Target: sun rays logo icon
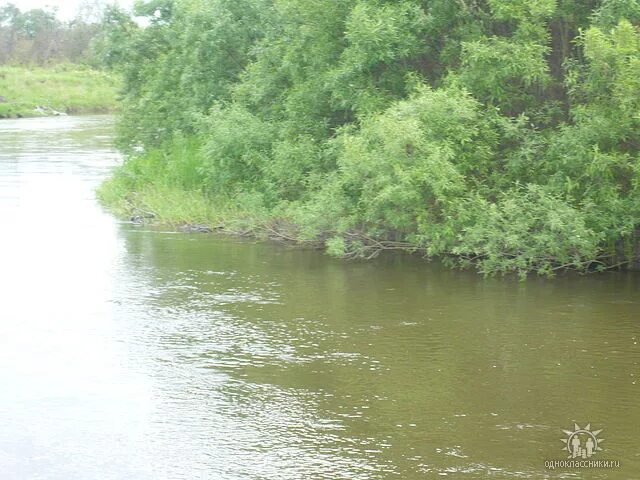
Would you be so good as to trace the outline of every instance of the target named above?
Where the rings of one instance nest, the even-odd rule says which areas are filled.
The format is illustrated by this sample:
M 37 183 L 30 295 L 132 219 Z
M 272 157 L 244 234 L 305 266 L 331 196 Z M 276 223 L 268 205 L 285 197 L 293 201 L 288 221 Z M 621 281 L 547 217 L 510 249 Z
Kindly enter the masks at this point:
M 591 430 L 591 423 L 582 428 L 578 424 L 574 424 L 574 431 L 565 430 L 561 430 L 567 435 L 567 439 L 560 439 L 566 445 L 562 450 L 566 450 L 569 454 L 568 458 L 572 459 L 579 458 L 589 458 L 602 449 L 600 445 L 605 440 L 597 437 L 603 430 Z

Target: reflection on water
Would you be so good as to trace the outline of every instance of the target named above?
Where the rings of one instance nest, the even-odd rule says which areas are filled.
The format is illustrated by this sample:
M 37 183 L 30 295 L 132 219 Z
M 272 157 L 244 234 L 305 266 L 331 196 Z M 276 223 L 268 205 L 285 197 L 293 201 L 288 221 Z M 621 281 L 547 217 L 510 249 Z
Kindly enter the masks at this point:
M 640 478 L 638 383 L 640 355 L 639 275 L 566 276 L 553 280 L 484 279 L 472 273 L 452 271 L 405 256 L 390 256 L 368 263 L 335 261 L 317 252 L 198 234 L 178 234 L 119 223 L 95 205 L 93 189 L 119 159 L 110 146 L 109 117 L 64 118 L 0 122 L 0 263 L 2 267 L 0 315 L 0 473 L 8 479 L 342 479 L 503 478 Z M 567 458 L 560 441 L 575 422 L 603 429 L 604 449 L 595 458 L 620 460 L 623 467 L 615 471 L 545 471 L 543 461 Z

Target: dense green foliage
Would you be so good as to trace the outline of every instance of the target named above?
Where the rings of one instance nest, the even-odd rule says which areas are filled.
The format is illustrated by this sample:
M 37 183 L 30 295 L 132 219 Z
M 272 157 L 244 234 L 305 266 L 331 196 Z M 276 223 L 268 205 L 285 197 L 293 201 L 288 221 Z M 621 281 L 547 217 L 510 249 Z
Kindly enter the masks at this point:
M 640 0 L 399 0 L 157 0 L 138 4 L 138 13 L 149 16 L 150 26 L 140 29 L 123 13 L 112 9 L 99 47 L 104 60 L 125 77 L 123 114 L 118 139 L 125 152 L 143 149 L 147 153 L 132 155 L 101 194 L 112 203 L 120 198 L 141 206 L 160 191 L 165 198 L 200 198 L 203 208 L 235 213 L 285 237 L 325 243 L 333 254 L 369 256 L 385 248 L 407 248 L 475 264 L 485 273 L 516 271 L 550 273 L 559 268 L 594 269 L 633 260 L 640 219 Z M 193 220 L 174 212 L 166 220 Z

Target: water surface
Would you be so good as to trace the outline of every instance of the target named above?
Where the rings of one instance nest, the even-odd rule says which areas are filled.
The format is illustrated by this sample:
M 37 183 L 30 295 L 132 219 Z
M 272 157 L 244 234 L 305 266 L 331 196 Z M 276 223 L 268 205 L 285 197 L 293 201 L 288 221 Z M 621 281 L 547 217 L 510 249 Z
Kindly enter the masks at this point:
M 111 146 L 111 120 L 108 116 L 0 121 L 0 479 L 243 479 L 266 479 L 585 478 L 640 479 L 640 278 L 638 274 L 568 275 L 551 281 L 533 278 L 523 284 L 512 278 L 487 279 L 406 256 L 389 256 L 370 262 L 342 262 L 313 251 L 201 234 L 178 234 L 119 222 L 96 205 L 94 189 L 120 159 Z M 620 460 L 622 468 L 608 471 L 548 471 L 543 462 L 568 457 L 561 441 L 575 424 L 602 429 L 603 450 L 591 458 Z

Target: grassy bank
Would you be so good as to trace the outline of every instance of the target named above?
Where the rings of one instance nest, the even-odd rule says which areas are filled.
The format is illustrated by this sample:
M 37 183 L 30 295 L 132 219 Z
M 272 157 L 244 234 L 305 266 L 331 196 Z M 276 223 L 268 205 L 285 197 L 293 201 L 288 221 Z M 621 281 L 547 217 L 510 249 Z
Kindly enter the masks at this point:
M 220 195 L 214 196 L 205 194 L 198 171 L 201 159 L 200 152 L 200 143 L 195 139 L 178 141 L 166 148 L 143 155 L 131 158 L 115 171 L 114 175 L 100 186 L 97 193 L 100 201 L 116 215 L 122 218 L 140 218 L 157 224 L 176 228 L 197 225 L 234 234 L 242 233 L 258 235 L 272 219 L 273 215 L 261 205 L 260 200 L 248 195 L 237 196 L 233 198 Z
M 17 66 L 0 66 L 0 114 L 0 118 L 13 118 L 49 115 L 59 112 L 70 114 L 95 113 L 106 113 L 114 110 L 116 103 L 116 94 L 118 82 L 115 76 L 81 66 L 65 64 L 48 68 Z
M 232 234 L 260 236 L 268 231 L 264 228 L 271 220 L 269 215 L 251 212 L 242 199 L 233 200 L 221 198 L 211 198 L 196 190 L 186 190 L 180 187 L 163 184 L 150 184 L 135 190 L 122 176 L 117 175 L 102 185 L 98 191 L 98 197 L 102 204 L 120 218 L 178 229 L 182 227 L 205 227 L 209 230 Z
M 372 237 L 361 232 L 346 232 L 341 235 L 329 230 L 319 233 L 303 223 L 295 223 L 301 218 L 295 211 L 285 208 L 270 209 L 265 207 L 259 195 L 253 194 L 237 195 L 233 197 L 211 196 L 197 188 L 188 188 L 157 178 L 153 181 L 136 181 L 130 174 L 129 167 L 124 165 L 96 191 L 99 201 L 115 215 L 122 219 L 189 232 L 210 232 L 297 244 L 324 250 L 334 257 L 370 259 L 385 251 L 397 250 L 429 257 L 429 249 L 423 245 L 404 240 L 391 240 L 387 237 Z M 636 237 L 635 245 L 620 250 L 616 257 L 605 255 L 592 260 L 570 264 L 555 263 L 554 267 L 535 272 L 552 278 L 559 271 L 577 270 L 586 273 L 620 268 L 640 271 L 640 237 Z M 436 254 L 447 266 L 474 267 L 480 274 L 491 275 L 498 273 L 517 273 L 523 280 L 531 270 L 512 268 L 499 271 L 488 267 L 483 258 L 471 259 L 453 252 Z
M 635 258 L 640 258 L 637 239 L 609 247 L 611 254 L 588 229 L 575 220 L 576 212 L 558 207 L 556 199 L 531 188 L 523 190 L 523 206 L 510 199 L 501 206 L 507 213 L 498 217 L 499 223 L 488 223 L 477 211 L 472 219 L 476 223 L 457 232 L 460 243 L 452 248 L 438 249 L 418 236 L 401 232 L 389 224 L 373 232 L 336 216 L 336 209 L 340 207 L 341 197 L 308 196 L 301 202 L 284 200 L 277 195 L 242 184 L 240 188 L 220 190 L 207 174 L 208 156 L 205 138 L 182 137 L 144 154 L 131 157 L 99 188 L 98 196 L 102 203 L 120 217 L 192 231 L 217 231 L 231 234 L 283 240 L 324 248 L 333 256 L 371 258 L 386 250 L 399 250 L 443 258 L 454 266 L 474 266 L 483 274 L 515 272 L 523 277 L 531 271 L 550 276 L 564 270 L 594 271 L 636 265 Z M 466 235 L 478 235 L 482 233 L 473 250 Z M 504 246 L 506 240 L 519 246 L 515 253 Z M 465 212 L 460 211 L 450 222 L 464 221 Z M 589 241 L 580 253 L 574 251 L 585 239 Z M 490 208 L 487 214 L 491 219 L 500 212 Z M 566 245 L 567 253 L 557 245 Z M 507 238 L 502 243 L 494 239 Z

